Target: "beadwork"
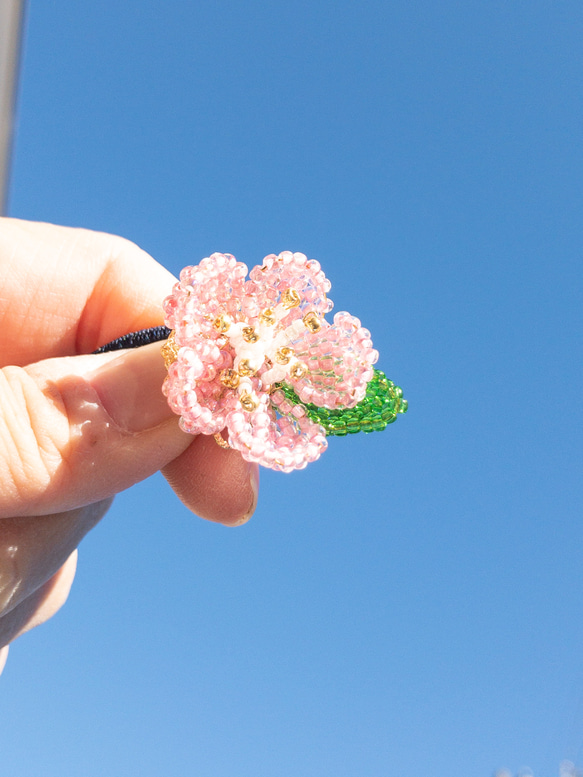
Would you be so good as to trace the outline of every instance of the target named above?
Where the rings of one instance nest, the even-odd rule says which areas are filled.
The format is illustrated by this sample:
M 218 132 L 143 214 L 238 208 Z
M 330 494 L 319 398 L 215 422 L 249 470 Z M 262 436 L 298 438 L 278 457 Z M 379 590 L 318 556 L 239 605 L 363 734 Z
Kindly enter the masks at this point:
M 168 372 L 163 389 L 172 410 L 180 416 L 180 426 L 185 432 L 219 436 L 226 429 L 229 446 L 239 451 L 245 459 L 284 472 L 300 469 L 318 458 L 327 446 L 326 435 L 343 435 L 354 432 L 382 430 L 408 408 L 400 389 L 373 367 L 378 357 L 368 332 L 356 318 L 345 312 L 335 314 L 332 325 L 323 317 L 333 308 L 327 294 L 331 286 L 317 262 L 300 253 L 285 252 L 267 257 L 247 275 L 247 267 L 228 254 L 215 253 L 195 266 L 184 268 L 172 293 L 164 302 L 166 323 L 174 332 L 163 350 Z

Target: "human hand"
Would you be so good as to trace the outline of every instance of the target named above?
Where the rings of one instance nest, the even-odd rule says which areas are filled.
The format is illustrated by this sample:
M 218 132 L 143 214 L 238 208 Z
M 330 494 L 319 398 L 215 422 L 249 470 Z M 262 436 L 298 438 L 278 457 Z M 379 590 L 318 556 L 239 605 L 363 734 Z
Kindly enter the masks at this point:
M 0 219 L 0 416 L 0 674 L 10 641 L 51 617 L 66 601 L 75 573 L 78 543 L 106 512 L 115 494 L 161 469 L 182 502 L 197 515 L 231 526 L 246 522 L 255 508 L 258 484 L 258 467 L 244 461 L 236 451 L 221 449 L 211 437 L 183 434 L 161 391 L 165 372 L 159 343 L 136 349 L 94 355 L 91 351 L 125 333 L 163 324 L 161 303 L 176 279 L 136 245 L 118 237 L 89 231 L 9 219 Z

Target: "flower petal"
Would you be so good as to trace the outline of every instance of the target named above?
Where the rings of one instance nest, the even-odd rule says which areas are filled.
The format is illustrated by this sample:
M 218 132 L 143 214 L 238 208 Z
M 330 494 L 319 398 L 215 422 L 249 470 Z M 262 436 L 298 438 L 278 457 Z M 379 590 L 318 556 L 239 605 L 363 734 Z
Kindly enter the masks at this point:
M 369 331 L 363 328 L 358 319 L 345 312 L 335 314 L 333 326 L 325 323 L 317 333 L 303 331 L 292 345 L 297 356 L 308 368 L 307 374 L 297 380 L 291 382 L 302 402 L 332 409 L 340 407 L 353 407 L 364 397 L 367 385 L 374 375 L 372 365 L 378 360 L 378 352 L 373 349 Z
M 281 472 L 290 472 L 296 469 L 302 469 L 310 462 L 316 460 L 327 447 L 327 443 L 324 431 L 320 426 L 309 420 L 301 406 L 294 408 L 286 402 L 282 392 L 275 392 L 271 400 L 281 414 L 279 418 L 270 404 L 270 398 L 266 394 L 262 395 L 260 406 L 250 414 L 236 409 L 227 415 L 227 425 L 229 432 L 229 444 L 241 453 L 245 459 Z
M 291 288 L 297 291 L 300 299 L 299 305 L 290 309 L 285 318 L 285 326 L 289 325 L 293 320 L 300 318 L 308 311 L 313 311 L 322 316 L 333 308 L 333 303 L 325 296 L 332 286 L 322 271 L 318 262 L 314 260 L 308 260 L 304 254 L 286 251 L 278 255 L 272 254 L 265 257 L 261 266 L 254 267 L 250 273 L 250 279 L 246 284 L 246 294 L 256 298 L 259 313 L 268 308 L 273 308 L 282 301 L 282 295 Z
M 227 414 L 232 408 L 237 399 L 234 392 L 227 390 L 219 378 L 221 370 L 231 366 L 232 358 L 227 351 L 221 351 L 212 341 L 201 339 L 193 342 L 193 346 L 180 348 L 176 361 L 170 365 L 167 377 L 163 385 L 163 390 L 173 411 L 181 416 L 180 425 L 184 431 L 194 434 L 215 434 L 225 427 Z
M 165 324 L 176 332 L 176 340 L 179 345 L 192 345 L 191 341 L 201 335 L 217 339 L 221 335 L 213 326 L 214 321 L 220 314 L 227 314 L 235 320 L 241 320 L 241 301 L 244 296 L 245 280 L 248 268 L 229 254 L 215 253 L 201 261 L 199 265 L 184 268 L 180 275 L 180 280 L 174 287 L 173 292 L 164 302 Z

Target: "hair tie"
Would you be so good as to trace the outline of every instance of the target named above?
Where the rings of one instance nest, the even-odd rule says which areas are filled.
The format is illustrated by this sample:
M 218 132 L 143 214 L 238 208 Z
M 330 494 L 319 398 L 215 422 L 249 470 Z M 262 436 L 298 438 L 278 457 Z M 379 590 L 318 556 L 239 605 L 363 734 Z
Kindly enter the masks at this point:
M 328 445 L 325 437 L 383 430 L 408 408 L 400 388 L 373 366 L 378 358 L 368 330 L 362 327 L 360 321 L 346 312 L 336 313 L 331 324 L 324 318 L 334 305 L 327 295 L 331 286 L 317 262 L 300 253 L 285 252 L 268 256 L 248 274 L 247 266 L 228 254 L 215 253 L 198 264 L 183 269 L 171 295 L 164 300 L 165 326 L 126 335 L 100 348 L 98 352 L 138 346 L 167 338 L 161 349 L 168 372 L 162 388 L 185 433 L 213 435 L 220 445 L 238 450 L 245 459 L 282 472 L 300 469 L 318 458 Z

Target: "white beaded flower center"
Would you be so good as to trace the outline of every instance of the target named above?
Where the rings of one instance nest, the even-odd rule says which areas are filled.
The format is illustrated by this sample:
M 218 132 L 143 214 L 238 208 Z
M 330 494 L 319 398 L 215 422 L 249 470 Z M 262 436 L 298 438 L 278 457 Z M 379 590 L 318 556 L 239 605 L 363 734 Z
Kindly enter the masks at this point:
M 259 372 L 266 364 L 268 368 L 261 375 L 262 390 L 266 390 L 275 383 L 303 376 L 307 370 L 304 364 L 297 358 L 291 345 L 304 330 L 305 325 L 302 319 L 297 319 L 287 327 L 279 326 L 289 311 L 289 306 L 281 303 L 263 315 L 256 326 L 250 326 L 245 322 L 231 322 L 227 316 L 222 316 L 225 334 L 235 354 L 233 369 L 238 376 L 237 390 L 245 409 L 251 409 L 259 403 L 253 388 L 251 377 Z

